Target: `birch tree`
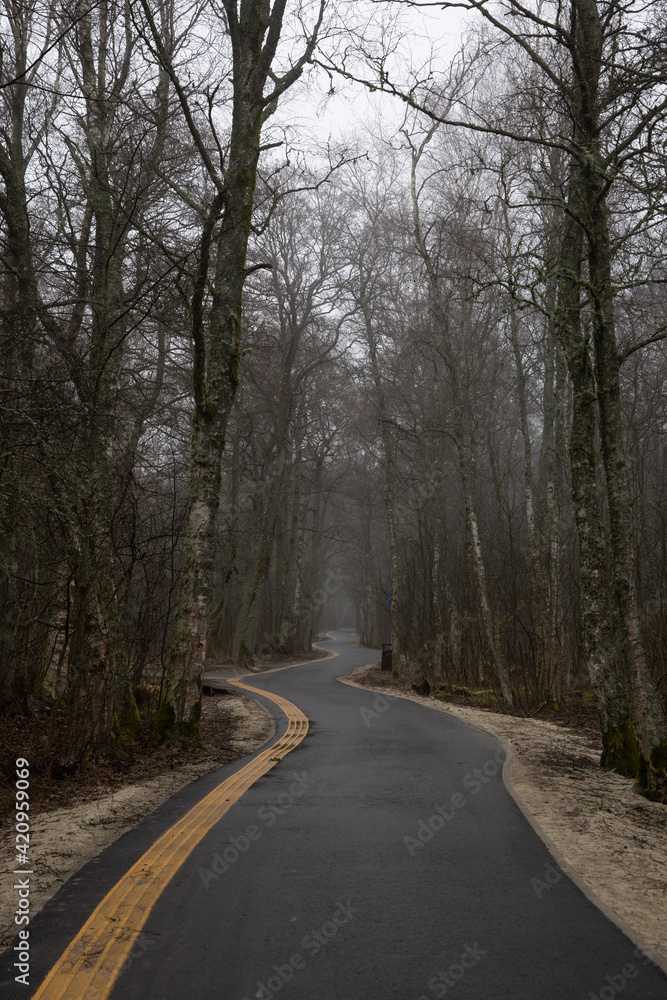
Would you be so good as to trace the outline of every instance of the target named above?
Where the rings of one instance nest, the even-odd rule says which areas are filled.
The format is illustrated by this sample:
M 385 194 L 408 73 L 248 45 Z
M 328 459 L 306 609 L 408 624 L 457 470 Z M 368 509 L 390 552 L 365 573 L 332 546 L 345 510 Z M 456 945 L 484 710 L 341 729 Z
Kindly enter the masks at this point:
M 202 683 L 210 615 L 213 608 L 213 575 L 217 543 L 221 460 L 229 416 L 238 385 L 241 351 L 243 290 L 248 271 L 246 262 L 263 128 L 276 109 L 280 98 L 299 78 L 312 56 L 324 15 L 324 0 L 315 8 L 310 28 L 302 37 L 302 50 L 281 69 L 279 46 L 289 16 L 299 23 L 299 11 L 288 12 L 286 0 L 279 0 L 271 7 L 267 0 L 226 0 L 221 8 L 207 8 L 204 29 L 225 54 L 224 73 L 216 66 L 213 76 L 200 83 L 201 103 L 191 97 L 191 84 L 177 59 L 191 25 L 176 26 L 166 35 L 147 0 L 142 0 L 143 30 L 172 84 L 213 195 L 204 210 L 196 276 L 191 297 L 194 405 L 184 559 L 167 677 L 154 732 L 156 741 L 169 736 L 198 742 Z M 229 130 L 218 124 L 224 106 L 229 109 Z
M 525 59 L 531 67 L 510 99 L 527 93 L 526 81 L 544 109 L 549 101 L 550 111 L 538 117 L 524 115 L 520 122 L 497 123 L 498 102 L 464 100 L 459 112 L 444 100 L 438 83 L 415 80 L 405 89 L 388 72 L 388 55 L 381 44 L 364 52 L 374 76 L 365 83 L 392 94 L 438 123 L 566 152 L 569 175 L 567 189 L 560 196 L 561 211 L 586 233 L 581 256 L 586 265 L 586 306 L 591 326 L 593 389 L 599 420 L 610 528 L 611 594 L 606 628 L 613 637 L 612 667 L 608 694 L 615 690 L 618 704 L 608 717 L 603 709 L 603 763 L 635 777 L 648 794 L 664 797 L 667 778 L 667 722 L 646 663 L 636 592 L 637 569 L 632 510 L 621 417 L 620 366 L 630 354 L 666 335 L 660 328 L 638 343 L 619 345 L 615 328 L 614 257 L 611 232 L 613 222 L 612 193 L 627 181 L 629 192 L 645 191 L 636 206 L 644 221 L 655 212 L 653 196 L 633 172 L 658 168 L 653 152 L 656 136 L 664 133 L 667 110 L 664 88 L 663 3 L 645 17 L 638 4 L 599 3 L 595 0 L 570 0 L 570 4 L 530 7 L 510 0 L 496 6 L 486 2 L 470 4 L 499 35 L 514 42 L 518 65 Z M 582 554 L 582 586 L 593 585 L 595 568 L 587 563 L 588 542 L 579 531 Z M 589 355 L 585 330 L 583 347 L 575 353 L 587 368 Z M 585 411 L 591 384 L 586 376 L 579 401 Z M 363 80 L 346 65 L 338 66 L 345 76 Z M 597 535 L 597 548 L 605 548 L 605 536 Z M 580 431 L 593 424 L 582 416 Z M 564 334 L 557 334 L 567 358 Z M 592 437 L 585 447 L 595 449 Z M 591 677 L 597 676 L 591 659 Z

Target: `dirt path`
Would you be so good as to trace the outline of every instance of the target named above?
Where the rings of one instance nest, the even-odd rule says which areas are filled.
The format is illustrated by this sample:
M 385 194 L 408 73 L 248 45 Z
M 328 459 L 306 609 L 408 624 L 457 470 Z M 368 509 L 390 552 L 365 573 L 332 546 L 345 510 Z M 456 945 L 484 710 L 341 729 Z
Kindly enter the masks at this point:
M 352 676 L 339 679 L 345 683 L 413 700 L 430 708 L 450 713 L 509 742 L 513 752 L 510 769 L 512 786 L 545 835 L 580 880 L 625 924 L 630 936 L 639 935 L 647 945 L 644 951 L 665 969 L 667 965 L 667 805 L 651 802 L 633 792 L 633 780 L 599 770 L 600 748 L 591 738 L 550 722 L 498 714 L 488 711 L 442 702 L 433 697 L 401 692 L 387 686 L 386 679 L 373 663 L 356 669 Z
M 30 852 L 33 874 L 31 878 L 31 916 L 35 915 L 58 890 L 63 883 L 126 831 L 141 821 L 171 796 L 196 778 L 221 766 L 219 756 L 214 752 L 211 758 L 182 766 L 105 794 L 103 790 L 70 806 L 31 813 Z M 276 729 L 271 715 L 262 705 L 245 695 L 235 694 L 206 698 L 203 703 L 203 719 L 211 733 L 233 722 L 233 735 L 225 737 L 225 756 L 229 760 L 251 753 L 270 739 Z M 14 830 L 9 828 L 0 835 L 0 867 L 4 874 L 0 888 L 0 948 L 7 947 L 17 930 L 12 919 L 17 902 L 12 873 L 14 866 Z

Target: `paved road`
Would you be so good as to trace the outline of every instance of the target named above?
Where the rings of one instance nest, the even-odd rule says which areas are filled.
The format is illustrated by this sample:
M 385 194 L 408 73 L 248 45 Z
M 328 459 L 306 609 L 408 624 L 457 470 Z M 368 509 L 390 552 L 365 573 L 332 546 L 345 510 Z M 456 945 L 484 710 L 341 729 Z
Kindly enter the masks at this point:
M 253 678 L 250 684 L 290 699 L 312 720 L 307 738 L 242 797 L 203 839 L 161 895 L 111 993 L 112 1000 L 320 1000 L 543 1000 L 655 1000 L 667 998 L 667 980 L 559 869 L 506 790 L 501 777 L 502 750 L 494 738 L 443 713 L 338 683 L 336 677 L 369 660 L 369 651 L 354 646 L 352 633 L 340 632 L 322 648 L 339 650 L 339 658 Z M 115 844 L 68 883 L 32 923 L 32 983 L 36 986 L 104 894 L 155 838 L 246 759 L 195 782 Z M 9 982 L 5 963 L 2 995 L 26 996 L 30 992 Z M 278 739 L 285 726 L 280 713 L 267 701 L 278 722 Z

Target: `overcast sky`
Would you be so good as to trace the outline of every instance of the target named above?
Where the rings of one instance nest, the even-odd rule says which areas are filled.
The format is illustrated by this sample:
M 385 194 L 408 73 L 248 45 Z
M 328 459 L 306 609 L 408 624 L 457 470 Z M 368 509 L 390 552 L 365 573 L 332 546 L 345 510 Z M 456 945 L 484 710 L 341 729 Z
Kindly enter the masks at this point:
M 388 123 L 398 123 L 402 116 L 404 107 L 400 101 L 387 95 L 369 92 L 363 87 L 337 78 L 334 83 L 335 95 L 327 96 L 329 81 L 325 73 L 312 71 L 304 75 L 302 86 L 287 96 L 281 104 L 274 123 L 281 122 L 296 128 L 301 138 L 325 145 L 329 139 L 335 143 L 348 138 L 353 131 L 364 132 L 369 126 L 374 127 L 380 115 Z M 461 11 L 430 8 L 422 10 L 403 6 L 400 10 L 400 28 L 401 40 L 397 55 L 402 67 L 397 69 L 407 79 L 407 66 L 410 62 L 416 68 L 425 65 L 433 51 L 435 69 L 444 68 L 450 56 L 459 47 L 465 24 L 464 15 Z M 354 5 L 360 16 L 375 19 L 379 27 L 381 19 L 397 9 L 394 5 L 360 1 Z

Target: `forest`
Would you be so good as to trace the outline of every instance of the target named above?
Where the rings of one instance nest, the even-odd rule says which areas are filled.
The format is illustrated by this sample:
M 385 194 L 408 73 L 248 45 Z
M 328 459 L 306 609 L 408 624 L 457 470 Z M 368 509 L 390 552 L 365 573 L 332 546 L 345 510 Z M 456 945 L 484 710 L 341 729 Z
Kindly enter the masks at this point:
M 308 650 L 321 627 L 354 627 L 367 647 L 391 640 L 396 678 L 416 663 L 432 690 L 484 689 L 507 707 L 558 709 L 569 698 L 593 699 L 600 716 L 603 766 L 633 777 L 648 797 L 667 802 L 667 11 L 664 1 L 614 0 L 338 3 L 328 0 L 3 0 L 0 33 L 0 695 L 3 717 L 39 719 L 45 760 L 55 773 L 97 755 L 122 754 L 147 724 L 151 741 L 197 742 L 206 662 L 255 665 Z M 308 101 L 320 110 L 366 93 L 367 120 L 323 142 L 299 124 Z M 458 35 L 446 52 L 409 44 L 416 8 Z

